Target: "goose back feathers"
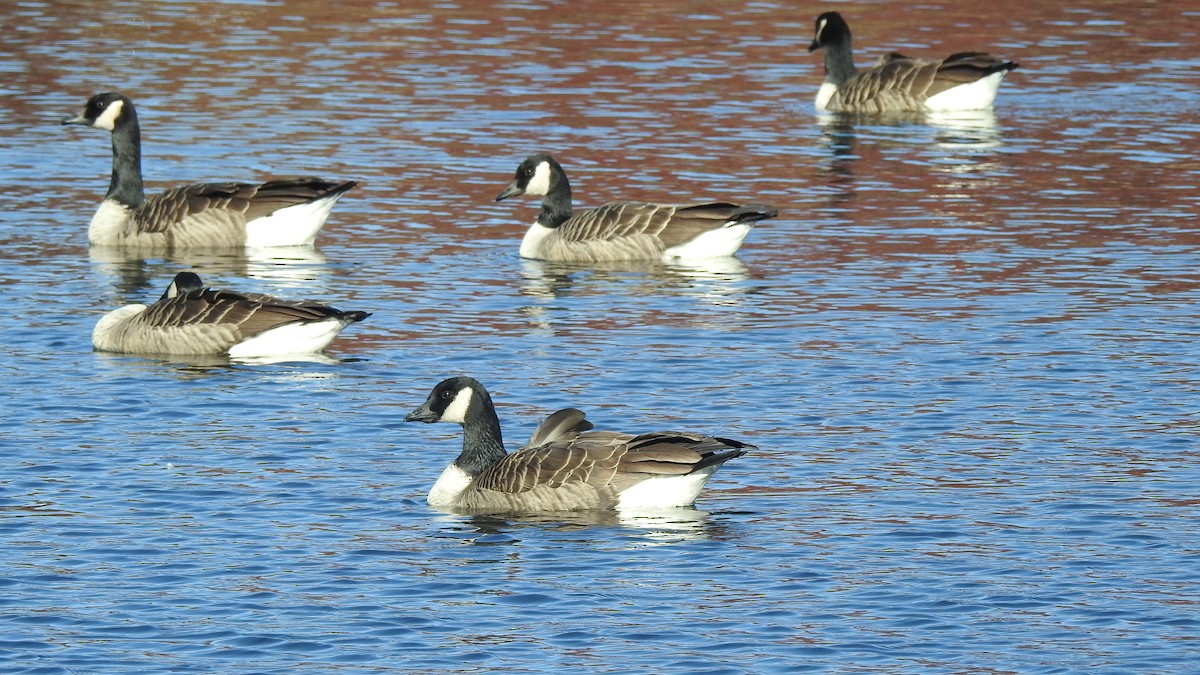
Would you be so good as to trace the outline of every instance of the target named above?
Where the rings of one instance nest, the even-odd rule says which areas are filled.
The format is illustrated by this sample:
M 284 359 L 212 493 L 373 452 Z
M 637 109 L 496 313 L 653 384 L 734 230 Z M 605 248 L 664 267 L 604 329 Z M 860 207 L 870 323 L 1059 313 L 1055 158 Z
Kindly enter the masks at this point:
M 815 35 L 808 51 L 824 50 L 825 78 L 816 98 L 817 109 L 836 112 L 869 113 L 974 110 L 989 108 L 993 103 L 1002 79 L 1019 65 L 981 52 L 960 52 L 938 61 L 912 58 L 894 52 L 881 57 L 875 66 L 860 71 L 854 66 L 849 26 L 838 12 L 827 12 L 817 17 Z
M 692 504 L 706 481 L 724 462 L 741 456 L 754 446 L 734 440 L 686 432 L 658 432 L 635 434 L 595 430 L 580 411 L 570 408 L 551 414 L 534 433 L 530 444 L 509 455 L 504 450 L 500 427 L 489 393 L 476 379 L 460 376 L 441 381 L 423 404 L 406 417 L 406 421 L 459 423 L 464 429 L 463 450 L 436 481 L 428 496 L 430 505 L 463 512 L 515 512 L 678 507 Z
M 337 201 L 357 183 L 353 181 L 333 182 L 315 178 L 293 178 L 257 184 L 227 182 L 198 184 L 172 189 L 147 198 L 144 193 L 141 165 L 140 128 L 133 101 L 119 93 L 104 93 L 93 96 L 80 114 L 63 119 L 62 124 L 90 126 L 112 132 L 113 166 L 109 189 L 89 226 L 89 242 L 94 245 L 163 249 L 211 247 L 253 247 L 311 245 Z
M 321 352 L 347 325 L 368 318 L 369 312 L 343 311 L 315 302 L 282 300 L 266 295 L 207 289 L 197 274 L 184 272 L 178 274 L 157 302 L 149 306 L 138 304 L 125 306 L 101 317 L 93 332 L 93 344 L 96 350 L 125 353 L 189 355 L 228 355 L 236 357 L 254 357 Z
M 721 257 L 734 255 L 755 222 L 777 216 L 777 209 L 763 205 L 741 205 L 721 202 L 686 205 L 668 205 L 625 201 L 609 203 L 597 208 L 577 212 L 573 211 L 570 184 L 563 169 L 550 154 L 538 153 L 529 157 L 518 167 L 514 179 L 495 200 L 500 201 L 512 196 L 526 194 L 544 197 L 538 219 L 525 235 L 520 248 L 521 257 L 569 262 L 589 262 Z

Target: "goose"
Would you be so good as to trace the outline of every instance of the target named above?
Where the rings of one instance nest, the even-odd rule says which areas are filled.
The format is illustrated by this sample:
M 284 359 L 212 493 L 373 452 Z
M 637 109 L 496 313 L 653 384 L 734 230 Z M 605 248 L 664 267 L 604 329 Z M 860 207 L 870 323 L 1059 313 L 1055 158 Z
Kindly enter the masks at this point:
M 500 425 L 490 395 L 479 381 L 467 376 L 455 376 L 439 382 L 422 405 L 406 416 L 405 421 L 458 423 L 464 428 L 463 452 L 441 473 L 427 496 L 432 507 L 470 513 L 503 513 L 624 509 L 655 509 L 691 506 L 707 480 L 725 462 L 743 455 L 756 447 L 739 441 L 684 432 L 653 432 L 638 435 L 595 430 L 582 412 L 571 407 L 552 414 L 536 429 L 529 444 L 509 455 L 504 448 Z
M 107 313 L 96 324 L 92 337 L 94 348 L 99 351 L 140 354 L 203 355 L 227 354 L 232 357 L 260 357 L 321 352 L 348 324 L 364 320 L 371 314 L 360 311 L 342 311 L 318 303 L 285 301 L 261 294 L 241 293 L 205 288 L 199 276 L 192 272 L 179 272 L 157 302 L 151 305 L 131 304 Z
M 571 187 L 560 164 L 548 153 L 536 153 L 521 163 L 511 184 L 496 197 L 496 201 L 523 194 L 543 197 L 539 218 L 524 235 L 519 252 L 525 258 L 567 262 L 599 262 L 623 260 L 665 260 L 726 257 L 735 254 L 755 222 L 777 216 L 777 210 L 771 206 L 710 203 L 687 205 L 666 205 L 632 202 L 612 202 L 594 209 L 572 212 Z
M 197 184 L 171 189 L 146 199 L 141 170 L 140 128 L 133 101 L 120 93 L 104 92 L 91 97 L 81 113 L 63 119 L 61 124 L 89 126 L 112 132 L 113 166 L 108 192 L 89 224 L 89 243 L 94 246 L 120 246 L 157 249 L 227 247 L 310 246 L 339 198 L 356 185 L 356 181 L 332 182 L 316 178 L 281 179 L 258 184 L 228 182 Z
M 979 110 L 991 107 L 1003 77 L 1019 65 L 981 52 L 960 52 L 938 61 L 911 58 L 895 52 L 882 56 L 874 67 L 859 71 L 854 65 L 849 26 L 838 12 L 826 12 L 817 17 L 815 35 L 808 51 L 824 50 L 825 78 L 817 94 L 816 105 L 818 110 L 835 112 L 872 113 Z

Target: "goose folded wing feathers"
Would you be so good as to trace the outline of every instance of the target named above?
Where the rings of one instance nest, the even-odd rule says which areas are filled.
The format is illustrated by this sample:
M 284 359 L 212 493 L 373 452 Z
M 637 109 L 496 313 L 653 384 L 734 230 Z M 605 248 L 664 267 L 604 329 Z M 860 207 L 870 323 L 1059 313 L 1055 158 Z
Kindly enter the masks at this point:
M 1000 59 L 988 53 L 972 51 L 954 53 L 943 61 L 938 70 L 938 79 L 949 83 L 946 87 L 970 83 L 993 73 L 1016 68 L 1016 64 Z
M 315 200 L 339 187 L 336 183 L 314 178 L 303 178 L 272 181 L 260 184 L 230 182 L 204 183 L 169 189 L 150 198 L 136 209 L 133 216 L 141 232 L 166 232 L 185 219 L 195 217 L 223 221 L 240 226 L 255 219 L 268 216 L 283 208 Z
M 940 62 L 913 60 L 897 53 L 886 56 L 887 61 L 878 67 L 860 72 L 838 89 L 838 96 L 841 107 L 853 110 L 875 108 L 882 110 L 891 109 L 918 109 L 930 93 Z
M 276 301 L 266 303 L 235 292 L 206 289 L 155 303 L 143 315 L 143 322 L 155 326 L 182 326 L 186 324 L 218 324 L 235 327 L 242 337 L 251 337 L 276 327 L 298 321 L 322 319 L 337 314 L 336 310 L 311 304 Z
M 688 242 L 706 232 L 717 229 L 729 222 L 753 222 L 774 216 L 778 212 L 770 206 L 745 206 L 722 202 L 681 205 L 670 205 L 634 202 L 614 202 L 594 209 L 578 213 L 563 224 L 561 235 L 565 241 L 583 242 L 641 236 L 657 237 L 661 241 L 663 250 Z
M 623 470 L 650 473 L 678 475 L 690 473 L 712 464 L 719 463 L 744 454 L 745 449 L 753 449 L 752 445 L 729 439 L 682 432 L 656 432 L 637 436 L 628 442 L 629 452 L 623 457 Z
M 250 197 L 246 213 L 248 221 L 271 214 L 280 209 L 298 204 L 310 202 L 323 197 L 346 192 L 357 183 L 351 182 L 341 184 L 312 177 L 275 180 L 258 185 Z
M 660 234 L 669 222 L 675 208 L 646 203 L 628 202 L 613 202 L 594 209 L 579 212 L 563 223 L 560 229 L 564 241 L 581 242 L 615 239 L 640 235 L 654 236 Z
M 150 233 L 169 232 L 186 218 L 199 216 L 209 211 L 208 217 L 217 216 L 233 225 L 235 219 L 230 217 L 232 213 L 224 211 L 232 204 L 236 204 L 233 211 L 243 216 L 249 197 L 242 197 L 240 205 L 235 203 L 240 188 L 251 187 L 234 183 L 208 183 L 168 189 L 149 198 L 133 211 L 132 216 L 139 232 Z
M 689 447 L 672 442 L 654 441 L 650 445 L 628 452 L 623 458 L 620 470 L 627 473 L 649 474 L 661 476 L 684 475 L 693 471 L 703 457 Z
M 669 226 L 659 235 L 668 249 L 687 242 L 706 232 L 718 229 L 728 223 L 750 223 L 776 216 L 778 211 L 771 207 L 756 205 L 746 206 L 720 202 L 673 207 Z
M 620 444 L 611 446 L 583 445 L 573 442 L 551 444 L 524 450 L 507 456 L 480 474 L 474 485 L 477 489 L 507 492 L 524 492 L 536 489 L 554 489 L 574 483 L 588 484 L 601 487 L 609 483 L 616 471 L 622 449 Z
M 918 98 L 929 98 L 960 85 L 969 84 L 995 72 L 1011 69 L 1011 64 L 984 52 L 969 51 L 956 53 L 940 61 L 917 59 L 895 52 L 881 56 L 877 68 L 860 72 L 853 87 L 861 87 L 866 92 L 873 91 L 879 93 L 891 91 L 904 92 Z
M 585 419 L 585 413 L 575 408 L 565 408 L 551 414 L 544 420 L 534 432 L 526 447 L 537 447 L 551 442 L 575 438 L 581 433 L 592 429 L 594 425 L 589 421 Z

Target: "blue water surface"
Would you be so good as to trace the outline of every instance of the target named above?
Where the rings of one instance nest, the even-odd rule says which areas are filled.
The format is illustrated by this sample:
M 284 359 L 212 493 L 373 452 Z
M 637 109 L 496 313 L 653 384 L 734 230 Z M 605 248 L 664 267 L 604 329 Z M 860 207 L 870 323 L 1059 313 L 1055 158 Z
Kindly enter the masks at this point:
M 1021 59 L 991 113 L 960 119 L 837 119 L 814 114 L 820 62 L 806 51 L 815 10 L 768 2 L 698 8 L 692 3 L 446 3 L 417 9 L 391 3 L 112 3 L 16 4 L 6 24 L 0 259 L 6 311 L 0 313 L 0 670 L 16 673 L 570 672 L 631 673 L 1189 673 L 1200 663 L 1200 451 L 1198 188 L 1195 77 L 1200 65 L 1173 37 L 1184 3 L 1160 2 L 1131 23 L 1125 10 L 1101 2 L 1031 7 L 1024 16 L 934 17 L 897 2 L 846 5 L 859 47 L 940 53 L 976 46 Z M 441 378 L 462 372 L 481 379 L 495 398 L 510 448 L 522 444 L 547 411 L 580 406 L 599 427 L 633 431 L 687 429 L 742 439 L 759 447 L 716 473 L 693 509 L 647 514 L 452 515 L 428 508 L 424 495 L 461 444 L 458 428 L 402 423 Z M 156 254 L 89 250 L 84 230 L 108 179 L 109 145 L 102 131 L 57 125 L 93 92 L 123 89 L 140 105 L 148 189 L 194 181 L 308 173 L 362 181 L 338 206 L 314 249 Z M 523 157 L 538 149 L 561 156 L 582 206 L 620 197 L 669 201 L 724 199 L 773 203 L 782 215 L 755 228 L 737 259 L 700 265 L 630 264 L 579 266 L 520 260 L 516 246 L 537 207 L 531 199 L 493 202 Z M 318 300 L 374 314 L 348 329 L 323 359 L 253 364 L 93 353 L 89 333 L 103 311 L 156 298 L 180 269 L 196 269 L 211 286 Z M 1147 76 L 1158 86 L 1153 115 L 1145 111 Z M 970 24 L 969 45 L 940 28 Z

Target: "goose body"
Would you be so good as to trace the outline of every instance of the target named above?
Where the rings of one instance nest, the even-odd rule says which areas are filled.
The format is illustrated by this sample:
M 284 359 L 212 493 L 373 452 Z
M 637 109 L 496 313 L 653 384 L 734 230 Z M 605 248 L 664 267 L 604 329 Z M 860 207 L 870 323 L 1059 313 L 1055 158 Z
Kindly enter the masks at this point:
M 283 179 L 257 184 L 227 182 L 198 184 L 172 189 L 146 198 L 141 170 L 140 126 L 132 100 L 118 93 L 104 93 L 93 96 L 80 114 L 63 119 L 62 124 L 90 126 L 112 132 L 113 166 L 108 192 L 92 218 L 89 228 L 89 242 L 96 246 L 121 246 L 153 249 L 255 247 L 311 245 L 339 198 L 356 185 L 355 181 L 333 182 L 315 178 Z
M 158 301 L 151 305 L 138 304 L 128 305 L 108 313 L 99 320 L 93 331 L 93 344 L 96 350 L 122 353 L 192 355 L 228 355 L 234 357 L 256 357 L 314 353 L 323 350 L 349 324 L 365 319 L 370 313 L 355 311 L 341 311 L 318 303 L 285 301 L 261 294 L 245 294 L 207 289 L 197 274 L 185 272 L 178 274 Z
M 550 154 L 538 153 L 529 157 L 518 167 L 514 180 L 495 200 L 500 201 L 511 196 L 526 194 L 543 197 L 540 215 L 524 236 L 518 253 L 525 258 L 570 262 L 598 262 L 624 260 L 664 260 L 710 258 L 732 256 L 738 249 L 755 222 L 776 216 L 778 211 L 770 206 L 711 203 L 687 205 L 669 205 L 623 201 L 606 204 L 598 208 L 576 212 L 572 210 L 571 190 L 566 174 Z
M 1007 73 L 1019 65 L 981 52 L 959 52 L 939 61 L 910 58 L 896 52 L 883 56 L 875 66 L 860 71 L 854 66 L 850 28 L 838 12 L 827 12 L 817 17 L 815 35 L 808 51 L 824 50 L 825 77 L 816 99 L 816 108 L 833 112 L 874 113 L 934 111 L 941 112 L 985 109 L 992 106 L 1001 82 Z
M 427 498 L 431 506 L 462 512 L 482 513 L 671 508 L 692 505 L 707 480 L 726 461 L 741 456 L 754 446 L 733 440 L 684 432 L 653 432 L 639 435 L 595 430 L 580 411 L 568 408 L 550 415 L 534 433 L 530 444 L 511 454 L 505 453 L 498 419 L 489 394 L 476 379 L 462 376 L 441 381 L 423 404 L 406 417 L 406 421 L 461 423 L 464 431 L 463 450 L 434 483 Z

